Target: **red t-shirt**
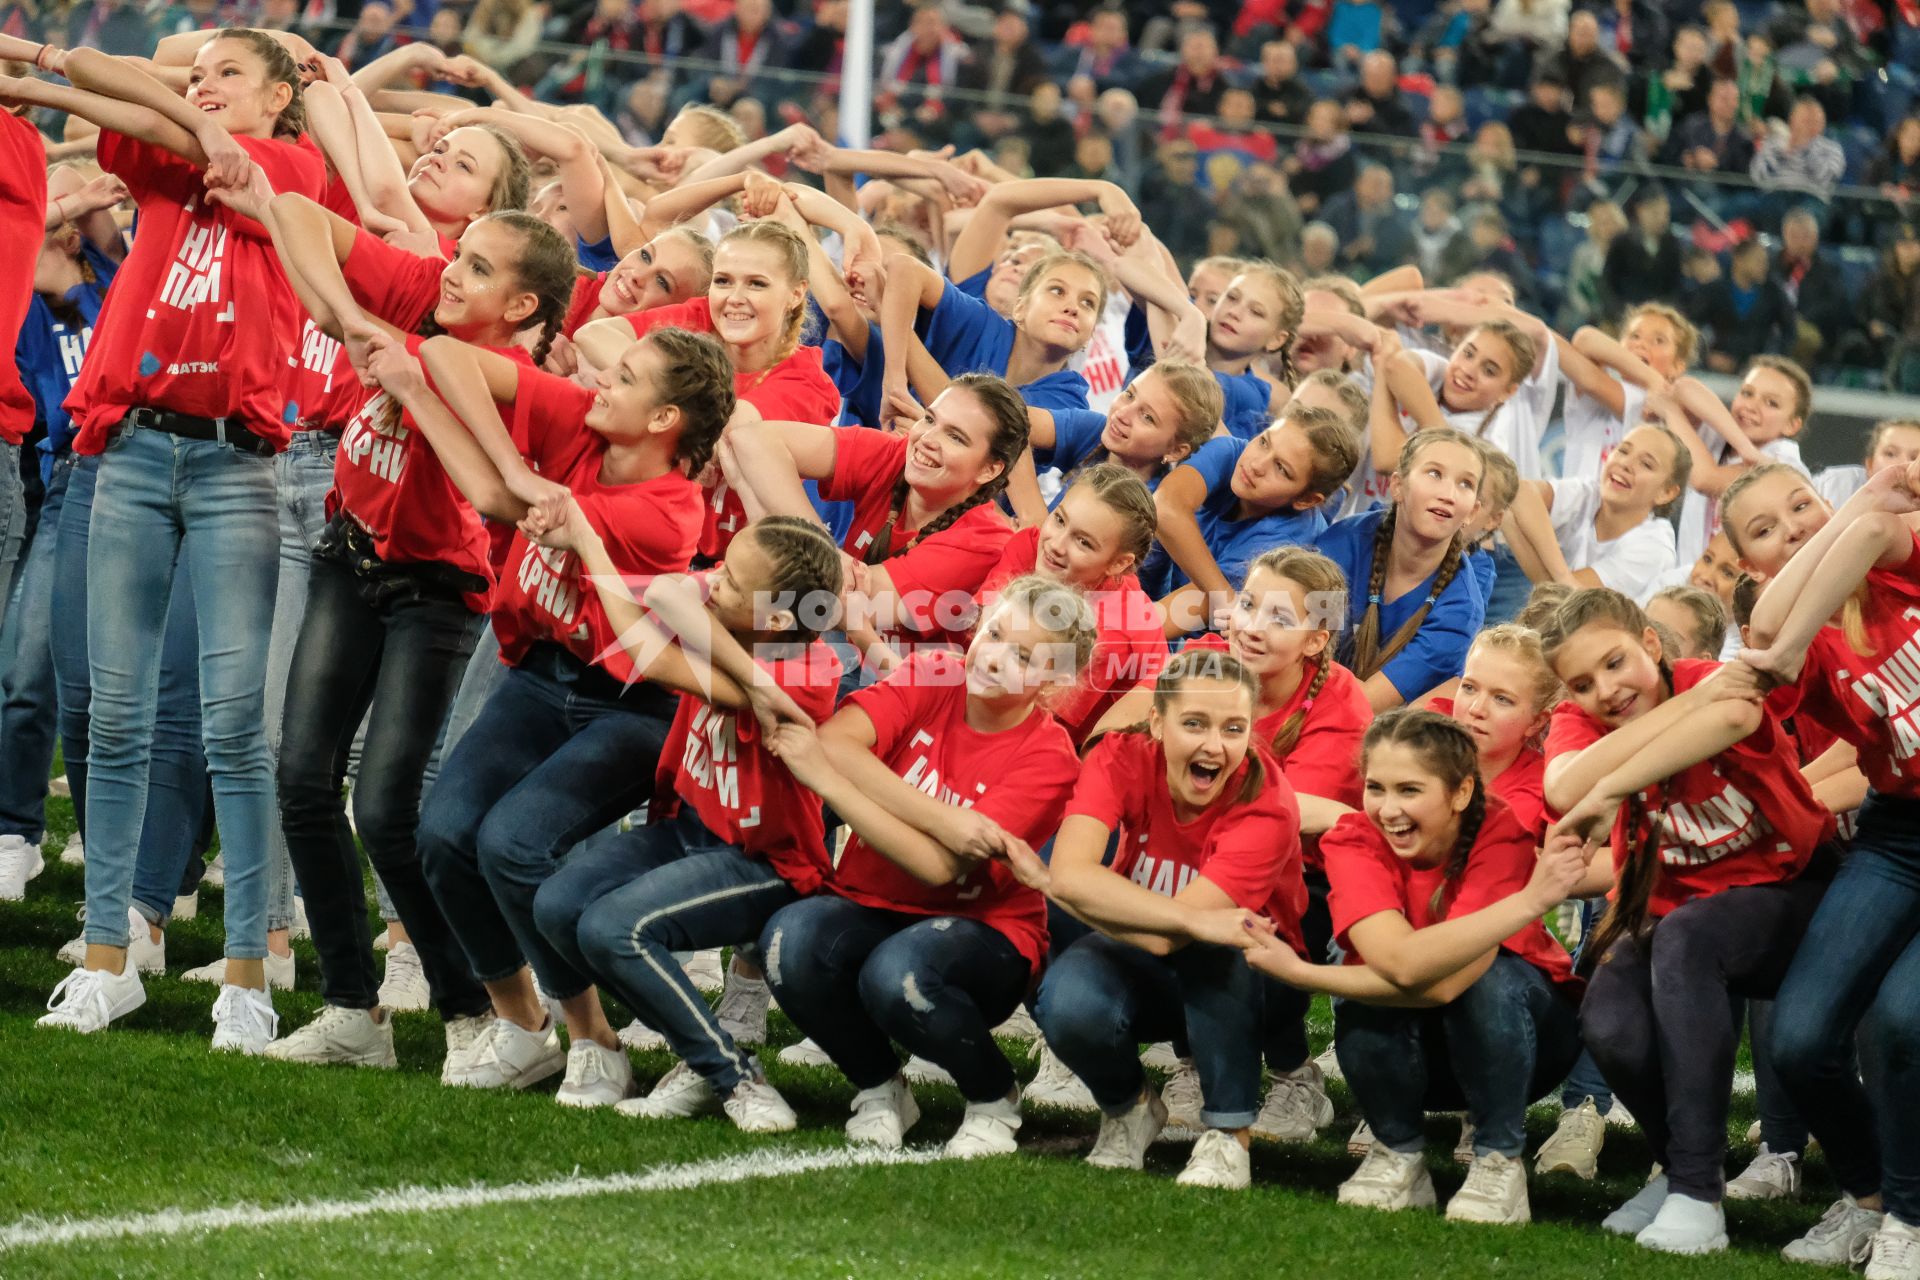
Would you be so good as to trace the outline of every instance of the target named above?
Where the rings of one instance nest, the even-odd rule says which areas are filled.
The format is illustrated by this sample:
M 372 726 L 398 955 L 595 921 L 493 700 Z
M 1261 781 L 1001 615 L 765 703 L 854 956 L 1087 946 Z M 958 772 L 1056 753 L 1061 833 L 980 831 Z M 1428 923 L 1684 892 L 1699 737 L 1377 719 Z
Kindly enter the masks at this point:
M 760 372 L 736 372 L 736 397 L 750 404 L 768 421 L 795 421 L 824 425 L 832 422 L 839 412 L 840 394 L 823 368 L 820 348 L 802 345 L 778 363 Z M 722 557 L 732 536 L 747 524 L 744 505 L 721 477 L 708 494 L 708 507 L 699 549 L 702 556 L 717 561 Z M 624 316 L 639 337 L 660 326 L 677 327 L 700 333 L 715 333 L 708 298 L 696 298 L 680 304 L 657 307 Z
M 1373 915 L 1397 911 L 1417 930 L 1444 918 L 1459 919 L 1495 903 L 1526 887 L 1537 860 L 1537 842 L 1500 798 L 1490 794 L 1485 815 L 1463 870 L 1441 903 L 1443 914 L 1437 917 L 1429 908 L 1435 891 L 1443 881 L 1442 867 L 1420 869 L 1396 854 L 1363 813 L 1345 815 L 1321 838 L 1330 884 L 1329 907 L 1336 940 L 1347 954 L 1347 963 L 1365 963 L 1348 934 L 1353 925 Z M 1537 967 L 1556 984 L 1577 985 L 1570 956 L 1537 919 L 1506 939 L 1500 947 Z
M 1524 828 L 1533 834 L 1537 842 L 1542 842 L 1551 820 L 1544 796 L 1545 756 L 1529 747 L 1523 746 L 1518 756 L 1500 775 L 1487 781 L 1490 793 L 1504 801 Z M 1452 698 L 1433 698 L 1425 704 L 1434 712 L 1453 718 L 1455 702 Z
M 1299 837 L 1299 812 L 1293 789 L 1271 756 L 1255 747 L 1267 781 L 1250 801 L 1237 800 L 1254 754 L 1221 783 L 1220 797 L 1196 818 L 1182 823 L 1172 806 L 1163 747 L 1146 733 L 1122 732 L 1105 735 L 1088 755 L 1066 815 L 1089 817 L 1121 833 L 1112 869 L 1146 889 L 1170 897 L 1178 895 L 1196 876 L 1204 876 L 1240 907 L 1266 915 L 1295 949 L 1305 954 L 1300 922 L 1307 905 Z
M 125 181 L 139 205 L 139 232 L 108 293 L 85 364 L 66 405 L 79 428 L 74 447 L 80 454 L 99 454 L 110 428 L 135 406 L 162 409 L 197 418 L 239 418 L 249 430 L 282 449 L 289 435 L 284 360 L 296 347 L 303 314 L 263 225 L 205 199 L 202 170 L 158 147 L 103 129 L 98 142 L 99 163 Z M 277 192 L 320 196 L 324 168 L 310 140 L 237 139 Z
M 1305 702 L 1307 708 L 1298 739 L 1286 756 L 1276 756 L 1295 793 L 1322 797 L 1358 810 L 1361 804 L 1363 787 L 1360 772 L 1361 743 L 1374 715 L 1361 682 L 1346 668 L 1336 663 L 1318 695 L 1308 702 L 1307 694 L 1318 668 L 1309 669 L 1289 702 L 1257 719 L 1254 732 L 1264 747 L 1269 745 L 1286 722 Z M 1187 648 L 1229 652 L 1228 640 L 1210 631 L 1190 641 Z M 1309 861 L 1318 865 L 1310 849 Z
M 43 136 L 30 121 L 0 109 L 0 237 L 0 339 L 0 345 L 15 348 L 33 296 L 34 266 L 44 238 L 47 207 L 46 153 Z M 20 375 L 15 360 L 0 361 L 0 440 L 18 446 L 33 427 L 37 416 L 35 403 Z
M 801 895 L 817 891 L 832 868 L 825 845 L 820 798 L 795 780 L 784 764 L 765 749 L 755 715 L 724 710 L 688 694 L 682 694 L 657 770 L 654 821 L 673 815 L 682 801 L 692 804 L 706 829 L 750 855 L 763 858 Z M 774 661 L 757 660 L 761 668 L 815 721 L 824 721 L 832 712 L 842 668 L 830 647 L 816 640 L 804 653 Z
M 1868 589 L 1863 619 L 1872 654 L 1856 654 L 1840 627 L 1824 626 L 1812 640 L 1800 681 L 1783 695 L 1781 714 L 1791 714 L 1801 726 L 1804 746 L 1823 750 L 1837 737 L 1856 747 L 1860 767 L 1876 793 L 1912 798 L 1920 796 L 1920 659 L 1920 553 L 1919 534 L 1906 562 L 1892 569 L 1873 569 L 1867 576 Z M 1831 738 L 1806 732 L 1823 728 Z
M 607 273 L 603 272 L 594 275 L 581 276 L 576 282 L 561 329 L 562 335 L 572 339 L 597 306 Z
M 686 571 L 694 551 L 700 525 L 700 487 L 678 470 L 636 484 L 608 485 L 598 479 L 606 443 L 584 421 L 595 393 L 552 375 L 528 368 L 521 371 L 509 429 L 516 446 L 543 476 L 568 486 L 614 562 L 639 595 L 650 577 Z M 593 585 L 585 581 L 573 552 L 535 546 L 516 530 L 493 601 L 493 624 L 504 662 L 516 665 L 536 641 L 551 641 L 625 683 L 635 680 L 634 666 L 611 625 Z
M 1168 648 L 1153 600 L 1140 588 L 1137 578 L 1131 573 L 1106 581 L 1086 593 L 1095 610 L 1099 633 L 1092 655 L 1076 686 L 1050 699 L 1048 708 L 1066 727 L 1076 747 L 1081 746 L 1099 720 L 1123 696 L 1142 683 L 1155 680 L 1168 659 Z M 1010 580 L 1035 572 L 1039 527 L 1014 532 L 1005 544 L 999 561 L 989 573 L 976 597 L 983 610 Z
M 1649 901 L 1652 916 L 1662 916 L 1688 901 L 1730 888 L 1792 880 L 1804 869 L 1814 849 L 1833 834 L 1833 817 L 1817 802 L 1799 769 L 1797 746 L 1770 708 L 1753 734 L 1719 754 L 1641 792 L 1639 799 L 1656 835 L 1659 870 Z M 1545 759 L 1591 746 L 1610 731 L 1570 701 L 1561 703 L 1551 718 Z M 1647 819 L 1629 834 L 1625 805 L 1611 833 L 1616 873 L 1648 834 Z M 1705 660 L 1683 660 L 1673 664 L 1673 694 L 1683 693 L 1709 676 L 1721 664 Z
M 987 735 L 968 726 L 963 656 L 931 649 L 912 656 L 883 681 L 853 695 L 846 703 L 866 713 L 876 732 L 875 756 L 926 795 L 982 812 L 1036 849 L 1054 835 L 1079 771 L 1079 761 L 1063 727 L 1050 715 L 1032 714 L 1012 729 Z M 845 898 L 874 907 L 930 916 L 953 915 L 979 920 L 1006 936 L 1037 971 L 1047 951 L 1046 899 L 1018 882 L 1003 861 L 986 862 L 946 885 L 926 885 L 877 852 L 856 834 L 850 839 L 827 887 Z

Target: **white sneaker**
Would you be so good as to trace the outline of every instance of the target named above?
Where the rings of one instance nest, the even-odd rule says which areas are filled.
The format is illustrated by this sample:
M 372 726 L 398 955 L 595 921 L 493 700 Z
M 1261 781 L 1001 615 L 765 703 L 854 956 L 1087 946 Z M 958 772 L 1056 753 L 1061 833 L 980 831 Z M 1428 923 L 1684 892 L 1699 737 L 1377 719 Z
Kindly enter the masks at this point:
M 721 993 L 726 985 L 719 949 L 708 949 L 695 952 L 683 966 L 688 977 L 699 990 L 710 995 Z
M 1631 1198 L 1602 1221 L 1602 1229 L 1610 1233 L 1636 1236 L 1653 1222 L 1660 1208 L 1668 1196 L 1668 1181 L 1664 1173 L 1657 1173 Z
M 1637 1128 L 1637 1121 L 1621 1100 L 1616 1097 L 1605 1116 L 1608 1125 L 1617 1128 L 1628 1129 Z
M 994 1028 L 992 1033 L 996 1039 L 1009 1039 L 1027 1043 L 1035 1042 L 1041 1038 L 1041 1031 L 1025 1004 L 1016 1007 L 1013 1013 L 998 1026 Z
M 312 935 L 308 916 L 303 897 L 296 895 L 294 899 L 293 915 L 288 928 L 289 940 L 311 939 Z
M 1206 1129 L 1196 1141 L 1188 1163 L 1176 1179 L 1177 1185 L 1228 1190 L 1243 1190 L 1251 1186 L 1251 1168 L 1249 1151 L 1232 1135 L 1219 1129 Z
M 462 1068 L 491 1028 L 492 1015 L 483 1014 L 455 1018 L 444 1022 L 443 1029 L 446 1047 L 441 1075 L 442 1084 L 452 1084 L 454 1074 Z
M 1886 1214 L 1871 1242 L 1869 1259 L 1864 1272 L 1864 1280 L 1920 1280 L 1920 1226 L 1911 1225 Z
M 61 865 L 74 866 L 84 866 L 85 857 L 84 842 L 80 833 L 76 831 L 70 834 L 60 855 Z
M 658 1081 L 650 1093 L 616 1103 L 615 1110 L 621 1114 L 648 1119 L 682 1119 L 717 1114 L 722 1111 L 722 1101 L 709 1083 L 683 1061 L 676 1061 L 675 1065 Z
M 747 978 L 729 969 L 725 979 L 725 987 L 715 1011 L 717 1024 L 739 1045 L 758 1045 L 765 1043 L 771 994 L 768 984 L 762 979 Z
M 1636 1242 L 1646 1248 L 1671 1254 L 1692 1255 L 1724 1251 L 1728 1245 L 1723 1209 L 1720 1204 L 1706 1202 L 1678 1193 L 1669 1193 L 1652 1222 L 1636 1236 Z
M 1334 1108 L 1325 1091 L 1324 1078 L 1318 1066 L 1310 1061 L 1293 1071 L 1275 1074 L 1252 1129 L 1253 1135 L 1281 1142 L 1311 1142 L 1319 1129 L 1333 1122 Z
M 269 990 L 292 990 L 295 984 L 296 959 L 292 952 L 282 956 L 269 952 L 265 959 L 265 971 Z M 182 980 L 220 985 L 225 985 L 227 961 L 223 956 L 204 965 L 181 972 Z
M 1500 1225 L 1524 1224 L 1530 1221 L 1530 1207 L 1524 1161 L 1496 1153 L 1486 1153 L 1472 1158 L 1464 1184 L 1448 1204 L 1445 1216 L 1450 1221 Z
M 382 929 L 374 937 L 372 941 L 372 950 L 377 951 L 389 951 L 394 944 L 394 939 L 389 931 Z
M 811 1038 L 807 1038 L 784 1049 L 777 1055 L 780 1062 L 790 1065 L 813 1067 L 830 1067 L 834 1065 L 830 1056 Z
M 1759 1145 L 1762 1141 L 1762 1126 L 1760 1121 L 1756 1120 L 1750 1124 L 1745 1136 L 1746 1143 Z
M 209 864 L 203 876 L 202 883 L 217 888 L 224 888 L 224 854 L 216 856 L 214 860 Z M 296 895 L 296 904 L 300 901 Z
M 1540 1148 L 1535 1161 L 1536 1173 L 1570 1173 L 1583 1180 L 1591 1180 L 1597 1175 L 1597 1159 L 1604 1142 L 1606 1124 L 1589 1096 L 1575 1108 L 1563 1111 L 1554 1132 Z
M 1174 1139 L 1197 1140 L 1207 1128 L 1202 1118 L 1204 1100 L 1199 1075 L 1191 1059 L 1182 1059 L 1162 1090 L 1162 1097 L 1170 1117 L 1163 1136 Z
M 1149 1069 L 1171 1073 L 1178 1070 L 1182 1061 L 1177 1054 L 1170 1042 L 1157 1042 L 1150 1045 L 1141 1055 L 1141 1064 Z
M 589 1039 L 571 1042 L 566 1055 L 565 1077 L 556 1095 L 556 1101 L 562 1105 L 579 1108 L 609 1107 L 631 1096 L 634 1084 L 631 1065 L 623 1050 L 606 1048 Z
M 616 1037 L 624 1047 L 637 1051 L 663 1050 L 669 1046 L 663 1035 L 637 1018 L 616 1032 Z
M 1166 1125 L 1169 1113 L 1159 1093 L 1149 1086 L 1144 1097 L 1122 1116 L 1102 1115 L 1098 1137 L 1085 1163 L 1098 1168 L 1139 1170 L 1143 1168 L 1145 1155 Z
M 1801 1183 L 1802 1169 L 1799 1156 L 1791 1152 L 1773 1153 L 1763 1142 L 1756 1157 L 1743 1172 L 1726 1184 L 1725 1191 L 1727 1198 L 1741 1200 L 1764 1200 L 1792 1198 L 1798 1195 Z
M 1345 1080 L 1344 1073 L 1340 1066 L 1335 1047 L 1330 1043 L 1326 1049 L 1312 1061 L 1322 1072 L 1323 1080 Z
M 722 1105 L 723 1111 L 740 1131 L 750 1133 L 776 1133 L 793 1131 L 797 1126 L 797 1116 L 776 1088 L 763 1079 L 748 1078 L 740 1083 Z
M 21 835 L 11 834 L 0 837 L 0 900 L 20 900 L 24 898 L 27 883 L 42 873 L 45 865 L 39 845 L 28 843 Z
M 446 1082 L 457 1087 L 525 1089 L 563 1071 L 566 1064 L 566 1056 L 559 1043 L 557 1031 L 551 1020 L 543 1030 L 529 1031 L 505 1018 L 494 1018 L 491 1027 L 479 1040 Z
M 991 1101 L 968 1103 L 959 1126 L 943 1150 L 948 1158 L 971 1159 L 1016 1153 L 1018 1147 L 1016 1135 L 1023 1122 L 1016 1094 Z
M 1851 1197 L 1842 1195 L 1806 1234 L 1784 1246 L 1781 1256 L 1788 1261 L 1844 1267 L 1857 1267 L 1867 1257 L 1873 1237 L 1883 1224 L 1884 1213 L 1860 1207 Z
M 235 1051 L 251 1056 L 260 1056 L 278 1033 L 279 1018 L 267 991 L 228 984 L 222 986 L 211 1013 L 215 1026 L 210 1047 L 217 1051 Z
M 955 1082 L 950 1073 L 938 1065 L 918 1055 L 910 1057 L 902 1069 L 902 1073 L 910 1082 L 922 1084 L 954 1086 Z
M 145 1001 L 144 987 L 135 966 L 129 962 L 120 974 L 76 968 L 54 988 L 47 1003 L 48 1013 L 37 1020 L 38 1026 L 92 1033 L 103 1029 L 112 1021 L 140 1007 Z
M 1477 1129 L 1471 1120 L 1463 1117 L 1460 1133 L 1452 1152 L 1453 1159 L 1458 1163 L 1466 1164 L 1475 1160 L 1474 1145 Z
M 1357 1171 L 1338 1188 L 1338 1203 L 1387 1211 L 1437 1207 L 1437 1197 L 1422 1153 L 1400 1153 L 1374 1140 Z
M 164 930 L 158 942 L 152 938 L 150 925 L 136 908 L 129 908 L 128 958 L 139 973 L 164 973 L 166 969 L 165 942 Z M 57 959 L 76 968 L 83 967 L 87 945 L 84 927 L 81 934 L 63 944 L 57 953 Z M 78 913 L 84 925 L 85 907 Z M 224 970 L 214 981 L 223 981 Z
M 1375 1138 L 1369 1124 L 1362 1120 L 1346 1141 L 1346 1148 L 1349 1155 L 1359 1158 L 1365 1158 L 1375 1146 Z
M 389 951 L 377 997 L 381 1005 L 396 1011 L 416 1011 L 430 1008 L 431 992 L 417 951 L 411 943 L 402 942 Z
M 1097 1112 L 1099 1108 L 1087 1086 L 1057 1057 L 1043 1038 L 1035 1042 L 1039 1046 L 1038 1068 L 1035 1075 L 1022 1092 L 1023 1100 L 1028 1104 L 1076 1111 Z
M 848 1139 L 855 1144 L 875 1146 L 887 1150 L 898 1150 L 903 1147 L 905 1135 L 919 1121 L 920 1111 L 905 1076 L 897 1074 L 883 1084 L 857 1093 L 852 1102 L 852 1115 L 845 1127 Z
M 61 798 L 71 798 L 71 789 L 69 780 L 66 773 L 52 779 L 49 783 L 49 795 Z
M 377 1022 L 373 1011 L 327 1005 L 311 1022 L 266 1045 L 265 1056 L 273 1060 L 312 1064 L 340 1064 L 392 1069 L 397 1067 L 391 1017 Z
M 170 917 L 171 920 L 185 920 L 197 918 L 198 910 L 198 890 L 190 894 L 177 896 L 174 901 Z

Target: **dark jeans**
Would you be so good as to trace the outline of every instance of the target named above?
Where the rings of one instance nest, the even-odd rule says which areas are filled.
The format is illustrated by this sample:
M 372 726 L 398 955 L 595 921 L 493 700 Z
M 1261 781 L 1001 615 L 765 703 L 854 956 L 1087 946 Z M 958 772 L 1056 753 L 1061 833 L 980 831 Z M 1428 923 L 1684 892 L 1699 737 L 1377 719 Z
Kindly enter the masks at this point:
M 1140 1042 L 1178 1039 L 1184 1031 L 1201 1082 L 1204 1122 L 1211 1128 L 1240 1129 L 1252 1125 L 1259 1105 L 1263 979 L 1246 965 L 1240 951 L 1193 943 L 1162 958 L 1102 934 L 1091 934 L 1072 945 L 1047 971 L 1036 1006 L 1036 1018 L 1056 1055 L 1084 1082 L 1104 1111 L 1118 1116 L 1134 1105 L 1147 1081 L 1137 1053 Z
M 1376 1138 L 1395 1151 L 1409 1154 L 1425 1149 L 1424 1118 L 1427 1111 L 1456 1109 L 1463 1103 L 1475 1130 L 1474 1153 L 1519 1157 L 1525 1145 L 1524 1119 L 1527 1105 L 1561 1081 L 1581 1049 L 1575 1008 L 1537 967 L 1502 950 L 1485 973 L 1448 1005 L 1419 1009 L 1367 1005 L 1353 1000 L 1335 1001 L 1335 1046 L 1343 1074 Z
M 1672 1191 L 1714 1203 L 1723 1196 L 1728 1114 L 1737 1044 L 1731 996 L 1773 997 L 1827 886 L 1817 873 L 1788 883 L 1734 888 L 1688 902 L 1657 921 L 1643 937 L 1621 939 L 1597 965 L 1580 1013 L 1583 1038 L 1610 1085 L 1639 1122 L 1656 1161 L 1664 1165 Z
M 422 812 L 417 846 L 433 893 L 481 982 L 506 980 L 529 963 L 544 988 L 579 990 L 576 972 L 544 938 L 533 917 L 534 895 L 579 841 L 617 821 L 651 796 L 656 764 L 670 725 L 672 698 L 657 686 L 636 684 L 625 697 L 607 696 L 607 675 L 587 668 L 555 645 L 537 645 L 508 673 L 447 759 Z
M 980 921 L 957 917 L 930 917 L 870 907 L 824 892 L 778 911 L 763 930 L 761 942 L 768 982 L 786 1014 L 828 1054 L 858 1089 L 878 1087 L 901 1069 L 894 1042 L 949 1071 L 967 1101 L 984 1102 L 1005 1098 L 1015 1084 L 1013 1069 L 990 1034 L 1019 1005 L 1031 982 L 1031 965 L 1004 935 Z
M 1837 1182 L 1855 1197 L 1881 1191 L 1888 1211 L 1909 1225 L 1920 1225 L 1920 1045 L 1920 802 L 1872 793 L 1862 808 L 1852 849 L 1815 915 L 1775 1001 L 1773 1032 L 1774 1068 L 1824 1150 Z M 1867 1029 L 1860 1045 L 1874 1085 L 1872 1100 L 1846 1059 L 1863 1022 Z
M 1562 1104 L 1565 1109 L 1573 1109 L 1590 1096 L 1603 1116 L 1612 1110 L 1613 1095 L 1600 1069 L 1583 1043 L 1582 1050 L 1562 1086 Z M 1576 969 L 1584 973 L 1582 965 L 1585 943 L 1607 906 L 1605 898 L 1594 898 L 1581 901 L 1581 942 L 1574 955 Z
M 434 1000 L 443 1017 L 472 1016 L 490 1007 L 426 882 L 414 841 L 420 818 L 421 777 L 478 631 L 479 620 L 458 598 L 416 599 L 376 608 L 364 601 L 356 573 L 335 559 L 317 555 L 310 562 L 307 598 L 288 677 L 277 780 L 282 829 L 311 923 L 327 1003 L 368 1010 L 377 1006 L 379 977 L 373 962 L 362 871 L 341 794 L 349 753 L 364 717 L 367 731 L 352 801 L 359 837 L 417 951 Z
M 1264 985 L 1263 1034 L 1262 1054 L 1268 1066 L 1278 1073 L 1292 1072 L 1306 1063 L 1311 1054 L 1306 1022 L 1312 996 L 1270 979 Z M 1324 871 L 1309 869 L 1303 873 L 1309 900 L 1301 923 L 1308 956 L 1315 963 L 1327 963 L 1334 950 L 1328 896 L 1331 887 Z
M 758 1063 L 721 1028 L 704 998 L 675 959 L 673 952 L 755 943 L 771 915 L 798 897 L 767 861 L 749 857 L 706 830 L 689 807 L 674 819 L 583 844 L 540 888 L 534 899 L 534 917 L 547 942 L 579 975 L 571 984 L 545 988 L 557 998 L 571 997 L 597 981 L 625 1003 L 724 1098 L 744 1080 L 759 1076 Z
M 57 710 L 50 635 L 51 601 L 60 509 L 72 470 L 64 457 L 55 460 L 37 520 L 14 583 L 16 597 L 0 626 L 0 770 L 0 834 L 16 834 L 37 845 L 43 839 L 46 796 L 55 737 Z

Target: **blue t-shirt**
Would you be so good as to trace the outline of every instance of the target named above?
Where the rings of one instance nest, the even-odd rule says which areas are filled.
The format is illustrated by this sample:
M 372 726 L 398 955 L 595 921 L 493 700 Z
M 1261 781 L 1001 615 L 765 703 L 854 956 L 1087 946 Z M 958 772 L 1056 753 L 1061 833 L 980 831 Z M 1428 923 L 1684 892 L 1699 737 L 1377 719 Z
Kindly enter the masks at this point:
M 986 289 L 992 274 L 992 267 L 990 266 L 969 276 L 963 280 L 951 282 L 953 286 L 973 297 L 984 301 Z
M 1461 673 L 1466 655 L 1483 622 L 1484 602 L 1471 561 L 1447 585 L 1408 644 L 1380 669 L 1392 685 L 1409 702 Z M 1375 535 L 1389 508 L 1382 508 L 1332 523 L 1317 540 L 1317 548 L 1341 567 L 1348 580 L 1349 628 L 1340 636 L 1337 657 L 1342 663 L 1351 664 L 1354 629 L 1367 609 Z M 1380 603 L 1379 634 L 1383 643 L 1426 602 L 1438 577 L 1437 573 L 1397 599 Z
M 1040 468 L 1053 467 L 1064 473 L 1079 465 L 1099 447 L 1106 423 L 1105 415 L 1089 409 L 1069 409 L 1053 411 L 1055 442 L 1050 449 L 1034 448 L 1035 465 Z
M 1130 307 L 1124 322 L 1123 337 L 1125 352 L 1129 363 L 1128 378 L 1129 382 L 1156 362 L 1157 357 L 1153 348 L 1147 313 L 1142 305 L 1136 302 Z
M 1487 549 L 1476 549 L 1466 556 L 1466 567 L 1473 575 L 1483 603 L 1491 598 L 1492 588 L 1498 572 L 1494 557 Z
M 75 286 L 64 299 L 78 311 L 83 322 L 78 331 L 59 320 L 38 292 L 30 295 L 28 309 L 16 346 L 16 363 L 22 380 L 35 402 L 37 418 L 46 425 L 46 435 L 39 445 L 42 480 L 50 476 L 53 460 L 67 452 L 76 433 L 63 404 L 79 374 L 102 303 L 119 264 L 90 243 L 82 242 L 83 260 L 93 269 L 96 281 Z
M 1251 372 L 1236 375 L 1214 371 L 1224 395 L 1223 423 L 1233 435 L 1243 440 L 1252 440 L 1270 425 L 1269 408 L 1273 389 L 1270 383 Z
M 1207 495 L 1195 514 L 1196 522 L 1223 576 L 1232 586 L 1242 585 L 1252 561 L 1277 545 L 1310 545 L 1328 526 L 1319 507 L 1302 511 L 1289 508 L 1253 519 L 1235 520 L 1232 515 L 1240 500 L 1231 492 L 1231 477 L 1248 441 L 1225 436 L 1209 441 L 1181 464 L 1193 468 L 1207 483 Z M 1186 584 L 1190 579 L 1157 542 L 1138 574 L 1143 585 L 1158 599 Z
M 956 286 L 944 287 L 938 304 L 921 314 L 916 328 L 929 352 L 950 377 L 969 372 L 990 372 L 1005 377 L 1016 333 L 1014 324 Z M 1061 369 L 1018 388 L 1029 407 L 1056 412 L 1065 409 L 1087 410 L 1090 388 L 1083 375 L 1070 369 Z
M 576 237 L 577 256 L 581 266 L 592 272 L 602 272 L 610 270 L 619 263 L 620 255 L 614 247 L 612 239 L 610 235 L 600 241 L 588 242 L 584 238 Z

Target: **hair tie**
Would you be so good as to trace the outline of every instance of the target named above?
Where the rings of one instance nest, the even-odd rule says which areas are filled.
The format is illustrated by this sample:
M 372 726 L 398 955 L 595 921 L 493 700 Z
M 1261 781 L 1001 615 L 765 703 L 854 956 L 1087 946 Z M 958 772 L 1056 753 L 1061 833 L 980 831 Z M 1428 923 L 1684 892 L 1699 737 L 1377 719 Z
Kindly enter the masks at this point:
M 1382 596 L 1377 593 L 1368 595 L 1369 604 L 1377 606 L 1382 604 Z

